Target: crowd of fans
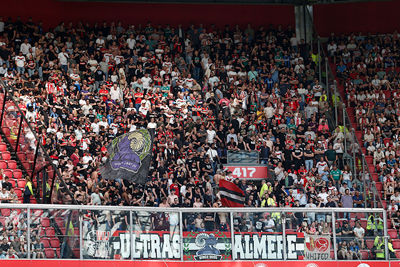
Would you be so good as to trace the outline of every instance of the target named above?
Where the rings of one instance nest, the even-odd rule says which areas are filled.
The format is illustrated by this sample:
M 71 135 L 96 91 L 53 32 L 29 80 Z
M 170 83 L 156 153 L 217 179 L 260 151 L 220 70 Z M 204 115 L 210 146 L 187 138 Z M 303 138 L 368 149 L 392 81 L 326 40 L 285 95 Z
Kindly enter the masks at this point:
M 125 26 L 120 23 L 103 23 L 92 25 L 80 23 L 76 25 L 61 23 L 53 29 L 46 30 L 31 20 L 25 22 L 0 19 L 0 77 L 14 88 L 13 95 L 40 138 L 45 149 L 61 172 L 66 185 L 58 185 L 51 203 L 70 203 L 74 200 L 82 204 L 106 205 L 177 207 L 221 207 L 218 186 L 219 179 L 230 179 L 232 174 L 224 170 L 228 151 L 258 151 L 261 164 L 269 167 L 271 176 L 261 182 L 241 180 L 234 180 L 246 194 L 245 207 L 372 207 L 370 197 L 363 195 L 363 181 L 353 176 L 351 170 L 343 161 L 344 145 L 344 133 L 341 128 L 333 129 L 329 127 L 330 111 L 329 100 L 323 84 L 317 78 L 318 56 L 309 45 L 296 38 L 293 29 L 259 27 L 255 30 L 250 24 L 245 28 L 227 26 L 222 29 L 213 26 L 193 25 L 187 28 L 153 24 Z M 354 37 L 344 40 L 333 37 L 328 51 L 339 58 L 338 74 L 349 81 L 349 102 L 359 110 L 357 119 L 363 121 L 368 117 L 370 121 L 362 125 L 374 125 L 366 133 L 366 146 L 376 146 L 377 156 L 384 149 L 387 154 L 387 164 L 382 164 L 384 157 L 376 156 L 376 160 L 386 187 L 397 186 L 396 180 L 390 181 L 388 177 L 397 171 L 395 143 L 398 137 L 396 103 L 377 97 L 378 90 L 391 89 L 397 81 L 394 67 L 395 53 L 388 48 L 397 38 L 390 36 L 378 39 Z M 98 170 L 107 158 L 107 145 L 117 136 L 141 128 L 155 129 L 154 147 L 148 182 L 144 186 L 121 180 L 103 180 Z M 288 222 L 294 230 L 327 233 L 333 230 L 327 228 L 328 215 L 294 213 Z M 279 220 L 272 216 L 253 218 L 254 226 L 250 229 L 272 229 Z M 207 214 L 200 218 L 191 218 L 188 228 L 200 231 L 206 228 Z M 0 193 L 1 202 L 13 201 L 12 192 L 3 181 L 2 188 L 9 194 L 6 198 Z M 392 138 L 388 148 L 377 143 L 378 135 Z M 233 227 L 246 229 L 246 218 L 239 218 Z M 374 66 L 391 68 L 389 73 L 373 72 Z M 215 221 L 222 230 L 226 227 L 220 215 Z M 351 219 L 349 214 L 343 214 L 346 221 Z M 368 61 L 368 67 L 358 62 Z M 344 49 L 343 42 L 350 42 Z
M 227 27 L 222 29 L 192 25 L 188 28 L 153 25 L 124 27 L 119 23 L 90 26 L 86 24 L 68 25 L 62 23 L 48 32 L 30 20 L 26 23 L 6 21 L 2 34 L 0 52 L 4 70 L 1 74 L 4 80 L 15 87 L 14 95 L 32 125 L 39 134 L 48 153 L 60 170 L 69 190 L 78 202 L 87 204 L 208 207 L 219 204 L 217 190 L 218 180 L 229 174 L 223 172 L 221 165 L 226 162 L 227 150 L 259 151 L 262 162 L 271 166 L 275 175 L 271 181 L 262 185 L 244 181 L 240 185 L 247 194 L 246 206 L 272 206 L 270 198 L 274 197 L 274 205 L 294 205 L 295 192 L 291 196 L 289 189 L 304 191 L 307 196 L 301 199 L 300 207 L 312 201 L 319 205 L 328 205 L 328 194 L 338 205 L 346 183 L 350 193 L 360 190 L 360 183 L 352 181 L 351 172 L 342 164 L 343 146 L 343 134 L 338 129 L 332 132 L 328 125 L 329 106 L 324 89 L 316 78 L 316 58 L 310 46 L 296 39 L 292 29 L 264 28 L 253 29 L 250 25 L 245 29 Z M 107 157 L 106 147 L 112 138 L 138 128 L 153 128 L 156 132 L 149 181 L 145 186 L 134 185 L 122 180 L 105 181 L 98 172 L 98 167 Z M 72 201 L 61 185 L 53 199 L 54 203 L 68 203 Z M 324 187 L 327 193 L 323 193 L 319 202 L 317 195 Z

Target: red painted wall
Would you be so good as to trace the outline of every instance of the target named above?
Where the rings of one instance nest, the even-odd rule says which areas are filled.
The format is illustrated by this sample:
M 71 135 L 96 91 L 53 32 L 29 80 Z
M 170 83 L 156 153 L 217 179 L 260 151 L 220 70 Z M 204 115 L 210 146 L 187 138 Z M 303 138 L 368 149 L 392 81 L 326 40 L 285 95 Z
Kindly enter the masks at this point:
M 320 5 L 314 6 L 314 21 L 320 36 L 328 36 L 331 32 L 340 33 L 360 32 L 367 33 L 369 32 L 374 33 L 382 33 L 393 32 L 395 29 L 400 30 L 400 19 L 399 15 L 400 7 L 400 0 L 391 0 L 393 1 L 357 3 Z
M 282 24 L 284 26 L 290 25 L 294 26 L 295 22 L 294 15 L 294 7 L 286 5 L 275 6 L 269 5 L 212 5 L 190 4 L 137 4 L 129 3 L 75 2 L 66 2 L 54 0 L 13 0 L 3 4 L 0 10 L 0 15 L 7 17 L 15 17 L 20 16 L 23 20 L 31 16 L 34 21 L 42 20 L 45 27 L 49 26 L 53 27 L 61 21 L 68 22 L 86 21 L 90 22 L 115 21 L 121 20 L 123 23 L 138 24 L 144 24 L 150 20 L 154 24 L 170 24 L 174 25 L 181 24 L 185 25 L 203 23 L 204 25 L 215 24 L 218 26 L 222 26 L 226 24 L 235 25 L 235 24 L 246 25 L 250 22 L 254 25 Z

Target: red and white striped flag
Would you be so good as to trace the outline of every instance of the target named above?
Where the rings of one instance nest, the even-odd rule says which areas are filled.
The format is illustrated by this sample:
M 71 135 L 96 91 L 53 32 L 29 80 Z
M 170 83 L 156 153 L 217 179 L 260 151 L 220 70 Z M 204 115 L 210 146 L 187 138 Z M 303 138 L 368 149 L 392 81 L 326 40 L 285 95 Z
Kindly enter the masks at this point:
M 221 202 L 223 206 L 228 207 L 244 207 L 245 197 L 243 190 L 242 190 L 235 184 L 231 182 L 224 179 L 219 180 L 219 189 L 221 198 Z

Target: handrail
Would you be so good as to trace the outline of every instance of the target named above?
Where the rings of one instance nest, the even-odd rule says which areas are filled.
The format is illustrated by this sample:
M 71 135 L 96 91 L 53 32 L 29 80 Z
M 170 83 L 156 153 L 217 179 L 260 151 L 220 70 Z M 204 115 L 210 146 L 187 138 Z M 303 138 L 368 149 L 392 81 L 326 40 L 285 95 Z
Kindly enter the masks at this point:
M 362 213 L 373 212 L 378 213 L 387 212 L 381 208 L 305 208 L 299 207 L 293 208 L 279 207 L 257 208 L 243 207 L 245 208 L 230 208 L 226 207 L 220 208 L 186 208 L 180 207 L 176 208 L 154 207 L 132 206 L 111 206 L 89 205 L 62 205 L 40 204 L 20 204 L 0 203 L 0 209 L 8 208 L 9 209 L 47 209 L 78 210 L 101 210 L 124 211 L 138 211 L 161 212 L 236 212 L 321 212 L 325 213 L 332 212 L 345 212 Z
M 67 192 L 71 197 L 72 201 L 76 204 L 80 204 L 74 198 L 72 193 L 71 193 L 61 175 L 61 174 L 58 169 L 53 163 L 43 146 L 35 131 L 32 128 L 30 124 L 27 120 L 24 113 L 20 108 L 14 99 L 11 93 L 12 92 L 14 92 L 14 88 L 10 85 L 6 85 L 3 80 L 0 80 L 0 85 L 5 89 L 3 90 L 8 90 L 7 95 L 7 99 L 5 97 L 4 102 L 7 101 L 5 100 L 11 100 L 17 109 L 17 113 L 18 111 L 21 119 L 25 122 L 29 129 L 32 133 L 38 145 L 38 148 L 42 150 L 44 158 L 47 160 L 54 170 L 57 177 L 56 177 L 54 175 L 52 182 L 50 190 L 50 202 L 52 199 L 52 194 L 54 186 L 54 182 L 56 178 L 60 180 L 62 184 L 65 188 Z M 33 173 L 35 173 L 35 166 L 33 166 L 32 174 Z M 46 192 L 43 192 L 43 197 L 45 193 Z M 4 114 L 2 114 L 3 118 Z

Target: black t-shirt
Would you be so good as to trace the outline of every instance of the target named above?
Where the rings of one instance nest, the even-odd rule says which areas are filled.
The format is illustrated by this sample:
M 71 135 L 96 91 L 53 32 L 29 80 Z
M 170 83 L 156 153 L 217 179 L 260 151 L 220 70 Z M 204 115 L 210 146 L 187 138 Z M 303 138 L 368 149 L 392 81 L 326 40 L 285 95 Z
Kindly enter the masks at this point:
M 309 160 L 314 158 L 312 157 L 306 156 L 305 154 L 312 154 L 313 153 L 311 149 L 308 149 L 304 150 L 304 155 L 305 160 Z
M 103 71 L 99 69 L 99 70 L 96 71 L 94 75 L 95 81 L 103 81 L 103 75 L 104 75 Z
M 303 149 L 301 148 L 296 148 L 293 150 L 294 154 L 294 155 L 299 156 L 300 156 L 303 151 Z M 297 160 L 297 158 L 294 159 Z
M 206 168 L 204 169 L 210 171 L 212 170 L 212 166 L 211 162 L 206 163 L 204 160 L 201 165 L 201 169 Z

